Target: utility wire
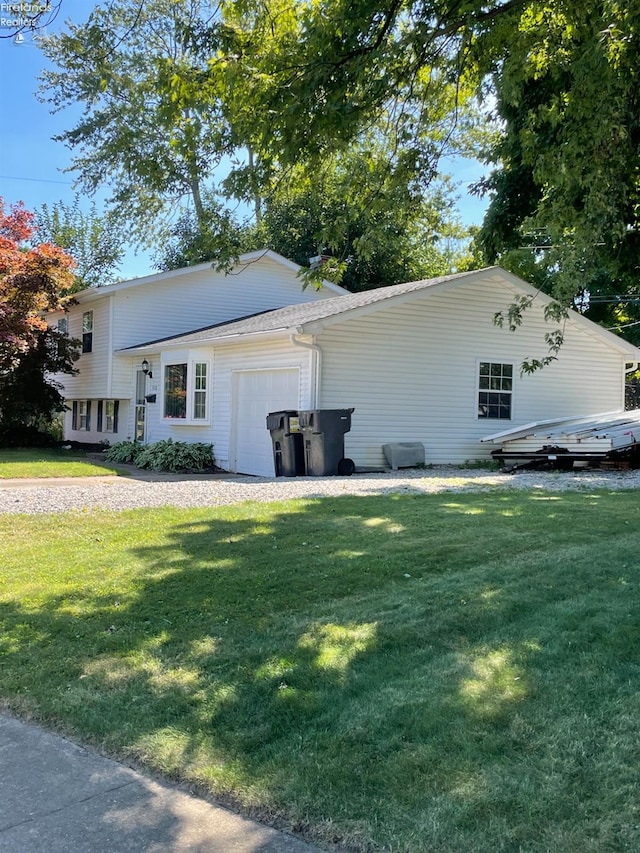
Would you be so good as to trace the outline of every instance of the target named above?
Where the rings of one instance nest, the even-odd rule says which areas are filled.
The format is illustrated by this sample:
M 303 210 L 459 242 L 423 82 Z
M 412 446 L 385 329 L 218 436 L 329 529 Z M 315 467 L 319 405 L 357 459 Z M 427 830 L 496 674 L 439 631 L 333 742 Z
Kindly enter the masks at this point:
M 8 176 L 0 175 L 0 180 L 13 180 L 46 183 L 60 184 L 64 185 L 71 186 L 73 182 L 49 179 L 42 179 L 26 177 L 12 176 Z

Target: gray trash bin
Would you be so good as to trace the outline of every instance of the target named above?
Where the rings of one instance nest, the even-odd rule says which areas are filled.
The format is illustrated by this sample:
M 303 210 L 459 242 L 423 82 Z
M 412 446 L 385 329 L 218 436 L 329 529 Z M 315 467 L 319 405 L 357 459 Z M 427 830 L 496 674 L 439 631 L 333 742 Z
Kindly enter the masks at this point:
M 303 437 L 299 429 L 297 411 L 288 410 L 268 414 L 266 420 L 266 427 L 270 430 L 273 446 L 275 477 L 283 476 L 292 477 L 305 474 L 304 460 Z
M 351 430 L 351 415 L 355 409 L 331 409 L 299 411 L 299 422 L 302 433 L 304 449 L 304 461 L 307 475 L 313 476 L 348 475 L 355 473 L 355 466 L 352 460 L 344 458 L 344 435 Z

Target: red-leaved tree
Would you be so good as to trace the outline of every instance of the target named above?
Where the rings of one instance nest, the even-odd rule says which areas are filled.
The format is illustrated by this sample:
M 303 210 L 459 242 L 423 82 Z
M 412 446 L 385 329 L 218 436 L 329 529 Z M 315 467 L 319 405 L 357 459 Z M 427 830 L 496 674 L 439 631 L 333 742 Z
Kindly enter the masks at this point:
M 37 344 L 41 335 L 48 327 L 42 313 L 62 307 L 74 282 L 73 259 L 60 248 L 48 243 L 31 245 L 33 214 L 25 209 L 23 203 L 13 204 L 6 213 L 4 200 L 0 196 L 0 375 L 17 367 L 21 357 Z

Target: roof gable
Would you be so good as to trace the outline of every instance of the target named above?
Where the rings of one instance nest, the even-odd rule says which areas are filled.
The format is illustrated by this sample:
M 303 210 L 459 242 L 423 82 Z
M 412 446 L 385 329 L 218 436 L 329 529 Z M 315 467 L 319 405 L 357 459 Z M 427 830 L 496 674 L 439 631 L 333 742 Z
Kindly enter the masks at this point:
M 542 305 L 551 304 L 554 300 L 502 268 L 496 266 L 429 279 L 410 282 L 327 298 L 316 302 L 296 304 L 204 328 L 185 334 L 138 345 L 129 350 L 139 350 L 152 346 L 157 350 L 160 343 L 170 347 L 195 345 L 254 336 L 282 333 L 313 334 L 321 331 L 324 327 L 410 300 L 423 293 L 436 293 L 442 289 L 460 286 L 484 278 L 502 284 L 515 294 L 519 292 L 535 298 Z M 588 333 L 628 356 L 629 360 L 640 360 L 640 350 L 622 339 L 575 312 L 569 310 L 570 322 L 575 323 Z
M 181 278 L 196 273 L 210 271 L 215 275 L 219 273 L 214 269 L 212 261 L 200 264 L 152 274 L 145 276 L 120 281 L 97 288 L 88 288 L 77 293 L 74 297 L 77 302 L 81 303 L 90 302 L 121 291 L 174 280 L 178 283 Z M 250 265 L 264 261 L 269 261 L 278 265 L 297 276 L 302 268 L 297 264 L 268 249 L 264 249 L 243 254 L 239 257 L 230 274 L 237 275 Z M 322 286 L 333 293 L 341 295 L 346 294 L 347 290 L 327 280 L 322 282 Z

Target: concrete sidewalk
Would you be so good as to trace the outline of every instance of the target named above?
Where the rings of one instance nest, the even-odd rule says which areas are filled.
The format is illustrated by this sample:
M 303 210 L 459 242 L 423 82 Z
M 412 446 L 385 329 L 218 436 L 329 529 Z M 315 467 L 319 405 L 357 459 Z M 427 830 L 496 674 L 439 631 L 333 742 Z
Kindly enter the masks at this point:
M 317 848 L 190 795 L 169 784 L 152 780 L 118 763 L 39 728 L 0 713 L 0 852 L 7 853 L 141 853 L 300 853 L 320 853 Z

